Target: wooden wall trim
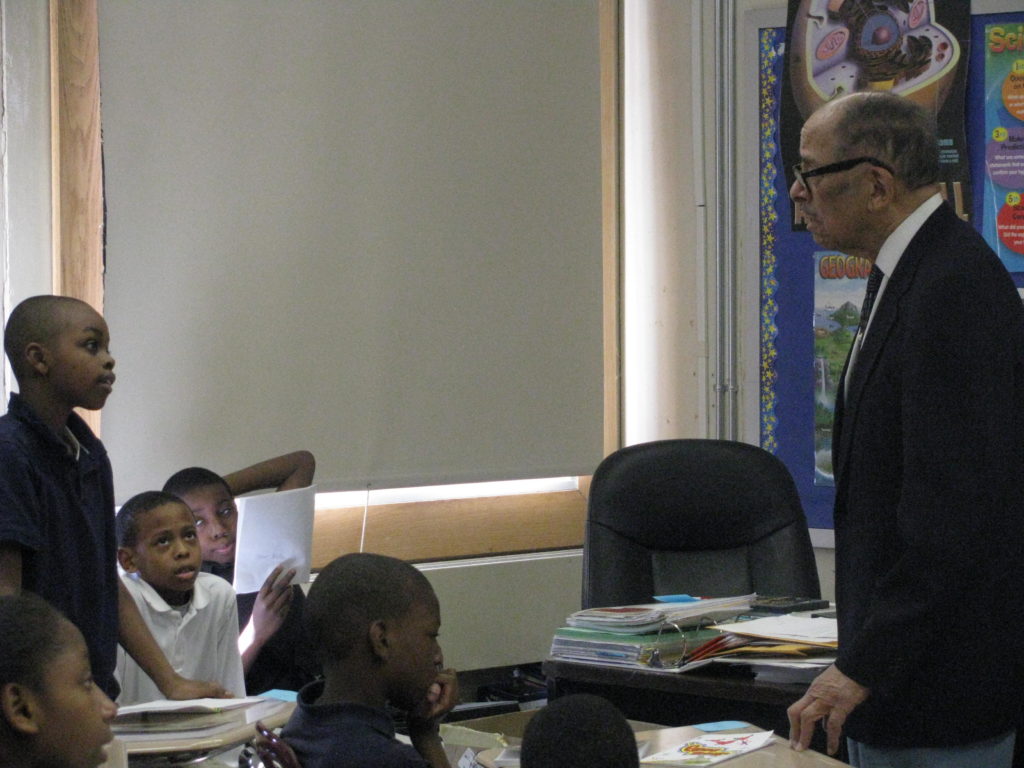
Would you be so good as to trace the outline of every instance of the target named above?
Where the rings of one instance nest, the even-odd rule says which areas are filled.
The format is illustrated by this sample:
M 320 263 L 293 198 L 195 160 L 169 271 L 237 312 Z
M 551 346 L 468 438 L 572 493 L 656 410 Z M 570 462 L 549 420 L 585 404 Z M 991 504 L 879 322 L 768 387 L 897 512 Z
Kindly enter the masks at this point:
M 318 510 L 315 517 L 313 541 L 313 569 L 321 568 L 341 554 L 360 550 L 361 538 L 363 550 L 385 554 L 415 562 L 419 562 L 556 549 L 582 547 L 587 499 L 582 491 L 560 491 L 538 494 L 383 505 L 370 507 L 366 514 L 365 539 L 362 532 L 364 507 Z
M 52 293 L 81 299 L 103 313 L 103 270 L 104 224 L 101 143 L 97 0 L 50 0 L 51 199 L 52 221 Z M 100 412 L 80 412 L 95 432 L 99 434 Z
M 103 312 L 103 210 L 98 47 L 98 21 L 96 0 L 50 0 L 51 69 L 52 203 L 54 213 L 53 252 L 54 292 L 82 299 Z

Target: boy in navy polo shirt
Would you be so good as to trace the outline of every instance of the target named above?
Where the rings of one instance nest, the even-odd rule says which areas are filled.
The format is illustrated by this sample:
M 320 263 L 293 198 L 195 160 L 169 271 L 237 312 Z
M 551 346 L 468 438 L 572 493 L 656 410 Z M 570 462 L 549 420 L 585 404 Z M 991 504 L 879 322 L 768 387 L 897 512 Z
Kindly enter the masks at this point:
M 335 559 L 319 573 L 309 592 L 305 620 L 323 666 L 324 680 L 310 683 L 300 691 L 296 710 L 281 734 L 306 768 L 450 768 L 439 734 L 439 722 L 458 700 L 455 670 L 442 670 L 443 657 L 437 640 L 440 624 L 439 603 L 429 582 L 416 568 L 398 559 L 370 553 L 352 553 Z M 395 725 L 387 709 L 388 704 L 406 713 L 412 747 L 395 740 Z
M 12 311 L 4 330 L 4 347 L 19 385 L 20 394 L 11 394 L 7 413 L 0 418 L 0 594 L 18 593 L 22 588 L 38 594 L 55 606 L 81 630 L 88 648 L 95 680 L 111 699 L 119 692 L 113 675 L 118 640 L 170 699 L 227 695 L 220 685 L 187 680 L 176 674 L 158 647 L 117 574 L 113 486 L 110 465 L 104 446 L 73 409 L 99 410 L 105 404 L 115 380 L 107 326 L 103 318 L 86 303 L 69 297 L 37 296 L 23 301 Z

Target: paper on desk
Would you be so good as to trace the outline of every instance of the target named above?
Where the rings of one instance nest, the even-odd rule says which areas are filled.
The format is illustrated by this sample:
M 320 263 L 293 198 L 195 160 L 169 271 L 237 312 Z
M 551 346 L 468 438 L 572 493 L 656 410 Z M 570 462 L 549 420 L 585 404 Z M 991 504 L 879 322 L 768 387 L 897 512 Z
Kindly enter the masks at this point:
M 497 755 L 491 760 L 492 764 L 498 768 L 517 768 L 520 764 L 521 755 L 519 746 L 514 747 L 506 747 Z
M 790 615 L 780 615 L 732 623 L 715 625 L 714 628 L 740 635 L 777 640 L 835 647 L 838 643 L 838 631 L 836 619 L 822 618 L 809 618 Z
M 237 503 L 239 513 L 237 527 L 236 552 L 234 572 L 234 588 L 238 594 L 257 592 L 276 565 L 285 564 L 285 570 L 293 568 L 297 571 L 292 583 L 309 582 L 315 495 L 315 485 L 305 488 L 238 498 Z
M 765 732 L 709 735 L 692 739 L 676 747 L 642 758 L 641 763 L 670 763 L 676 765 L 710 765 L 760 748 L 770 743 L 773 735 L 772 731 Z
M 144 713 L 213 713 L 249 705 L 262 701 L 261 697 L 247 697 L 243 698 L 206 698 L 182 700 L 159 700 L 118 707 L 117 717 L 121 716 Z

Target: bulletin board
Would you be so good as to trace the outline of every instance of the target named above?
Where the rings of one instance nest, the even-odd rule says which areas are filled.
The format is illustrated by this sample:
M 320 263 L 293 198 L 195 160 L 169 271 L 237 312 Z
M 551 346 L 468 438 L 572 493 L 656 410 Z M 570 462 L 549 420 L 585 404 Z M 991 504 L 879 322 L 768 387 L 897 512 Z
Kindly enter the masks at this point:
M 780 152 L 779 126 L 786 38 L 786 28 L 762 28 L 759 33 L 759 197 L 760 305 L 759 318 L 760 394 L 759 425 L 761 445 L 781 458 L 793 475 L 811 528 L 831 529 L 834 498 L 830 472 L 830 444 L 823 424 L 832 417 L 827 396 L 828 356 L 846 353 L 829 350 L 825 338 L 841 349 L 851 302 L 858 313 L 867 270 L 842 254 L 822 252 L 806 231 L 793 231 L 787 183 Z M 973 15 L 968 50 L 963 52 L 967 67 L 965 104 L 966 138 L 971 194 L 968 207 L 970 219 L 1004 261 L 1019 289 L 1024 287 L 1024 129 L 1024 12 Z M 839 275 L 850 277 L 845 294 L 822 300 L 824 280 Z

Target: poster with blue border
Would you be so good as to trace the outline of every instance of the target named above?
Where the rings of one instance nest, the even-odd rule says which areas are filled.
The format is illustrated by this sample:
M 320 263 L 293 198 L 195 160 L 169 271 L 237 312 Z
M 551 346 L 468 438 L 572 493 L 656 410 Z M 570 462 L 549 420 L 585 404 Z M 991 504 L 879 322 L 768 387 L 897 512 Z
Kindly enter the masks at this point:
M 843 304 L 849 301 L 858 308 L 863 292 L 859 270 L 842 265 L 848 299 L 821 299 L 816 307 L 816 294 L 825 297 L 822 268 L 838 277 L 837 253 L 819 251 L 808 233 L 791 229 L 787 181 L 781 157 L 779 128 L 786 36 L 784 28 L 764 28 L 759 32 L 759 129 L 760 387 L 760 443 L 781 458 L 793 475 L 811 528 L 832 529 L 833 488 L 829 486 L 828 465 L 821 452 L 828 447 L 828 433 L 820 408 L 830 406 L 828 375 L 834 376 L 834 350 L 823 349 L 823 333 L 838 331 L 844 326 Z M 985 203 L 995 185 L 987 182 L 986 146 L 994 128 L 986 123 L 990 86 L 986 81 L 986 25 L 999 24 L 1013 34 L 1024 34 L 1024 12 L 982 15 L 971 17 L 966 92 L 966 139 L 971 188 L 977 191 L 971 198 L 971 220 L 982 233 L 997 213 L 995 202 L 1001 194 L 1004 205 L 1013 187 L 994 189 L 992 201 Z M 1010 270 L 1016 285 L 1024 290 L 1024 267 Z M 1008 75 L 1017 66 L 998 60 Z M 824 321 L 822 315 L 838 311 L 840 316 Z M 1017 36 L 1006 44 L 1024 45 Z M 837 335 L 831 346 L 837 346 L 841 340 Z
M 1016 24 L 997 21 L 985 24 L 982 48 L 984 56 L 984 154 L 982 234 L 1010 272 L 1024 272 L 1024 154 L 1024 21 Z

